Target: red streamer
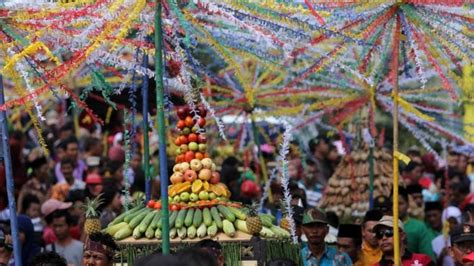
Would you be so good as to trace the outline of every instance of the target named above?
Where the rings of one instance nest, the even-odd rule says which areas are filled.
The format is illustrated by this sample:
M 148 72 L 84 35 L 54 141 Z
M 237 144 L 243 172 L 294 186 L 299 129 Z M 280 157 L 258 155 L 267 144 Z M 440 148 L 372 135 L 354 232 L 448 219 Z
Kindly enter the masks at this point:
M 313 7 L 309 0 L 305 0 L 305 3 L 310 10 L 310 12 L 311 12 L 313 16 L 315 16 L 318 21 L 321 25 L 324 25 L 325 23 L 324 19 L 319 15 Z

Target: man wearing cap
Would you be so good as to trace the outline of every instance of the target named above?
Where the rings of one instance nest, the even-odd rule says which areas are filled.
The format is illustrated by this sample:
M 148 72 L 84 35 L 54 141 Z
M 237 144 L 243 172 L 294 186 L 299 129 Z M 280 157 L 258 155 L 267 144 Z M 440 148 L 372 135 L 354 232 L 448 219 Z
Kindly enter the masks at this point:
M 55 199 L 49 199 L 44 202 L 41 207 L 41 212 L 46 221 L 47 225 L 44 229 L 43 234 L 43 239 L 45 243 L 46 244 L 50 244 L 54 243 L 57 239 L 52 227 L 51 222 L 52 224 L 52 213 L 58 210 L 65 210 L 69 209 L 72 205 L 71 201 L 67 203 L 59 201 Z
M 430 237 L 431 241 L 439 235 L 440 235 L 443 228 L 442 219 L 443 206 L 442 206 L 441 202 L 437 201 L 432 201 L 434 202 L 426 202 L 425 205 L 425 220 Z
M 451 234 L 451 246 L 449 250 L 449 253 L 454 260 L 456 266 L 459 265 L 468 265 L 472 266 L 474 263 L 469 262 L 469 257 L 472 252 L 474 252 L 474 225 L 464 224 L 461 226 L 455 228 Z M 467 256 L 467 260 L 465 262 L 464 260 Z
M 337 243 L 338 251 L 347 253 L 351 260 L 354 265 L 363 265 L 359 260 L 359 253 L 362 241 L 361 226 L 356 224 L 340 224 L 338 230 L 337 239 Z
M 327 246 L 324 240 L 329 231 L 328 225 L 328 221 L 324 212 L 317 208 L 311 208 L 306 211 L 303 216 L 303 232 L 308 240 L 307 246 L 304 246 L 301 253 L 303 264 L 305 266 L 313 265 L 326 266 L 338 266 L 353 265 L 349 257 L 346 253 L 340 252 L 334 247 Z
M 379 211 L 384 215 L 391 215 L 392 211 L 392 204 L 391 199 L 385 196 L 381 195 L 374 199 L 374 202 L 373 209 Z
M 383 216 L 382 212 L 376 209 L 367 211 L 364 217 L 362 224 L 362 231 L 361 229 L 363 239 L 360 257 L 359 261 L 361 262 L 361 265 L 373 265 L 381 259 L 382 255 L 382 251 L 379 246 L 378 241 L 379 240 L 375 237 L 374 228 L 378 222 Z
M 99 174 L 93 173 L 91 173 L 87 175 L 86 180 L 86 186 L 87 190 L 86 192 L 86 196 L 90 198 L 94 198 L 98 196 L 99 194 L 103 192 L 103 185 L 102 178 Z
M 383 266 L 394 265 L 394 224 L 392 216 L 383 216 L 381 220 L 378 222 L 374 228 L 376 237 L 378 239 L 379 245 L 383 253 L 381 260 L 375 265 L 379 266 Z M 428 255 L 422 254 L 412 253 L 407 249 L 405 244 L 407 239 L 406 236 L 403 223 L 399 219 L 398 223 L 399 237 L 399 246 L 401 262 L 400 265 L 407 266 L 417 265 L 424 266 L 434 266 L 435 264 Z

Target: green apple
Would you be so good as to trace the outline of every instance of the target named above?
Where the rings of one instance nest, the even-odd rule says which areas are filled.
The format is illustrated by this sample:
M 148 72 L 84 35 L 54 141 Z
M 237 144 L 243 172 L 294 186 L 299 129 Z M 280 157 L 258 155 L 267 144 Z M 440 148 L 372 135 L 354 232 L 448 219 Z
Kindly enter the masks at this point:
M 210 192 L 209 195 L 209 199 L 212 200 L 217 198 L 217 196 L 214 192 Z
M 189 197 L 189 200 L 192 202 L 196 202 L 199 198 L 197 194 L 195 193 L 191 193 Z
M 168 202 L 172 202 L 173 200 L 173 199 L 170 195 L 168 198 Z
M 190 134 L 191 132 L 190 128 L 186 127 L 184 129 L 183 127 L 182 134 L 182 135 L 186 136 Z
M 198 144 L 198 150 L 201 152 L 205 152 L 207 148 L 207 145 L 202 143 L 200 144 Z
M 193 133 L 194 133 L 198 132 L 199 128 L 198 126 L 193 126 L 191 130 Z
M 178 195 L 174 196 L 173 201 L 175 203 L 179 203 L 180 201 L 180 197 L 181 196 Z
M 199 194 L 199 199 L 202 200 L 207 200 L 209 199 L 209 195 L 207 191 L 201 191 Z
M 187 192 L 183 192 L 182 194 L 181 192 L 180 198 L 182 202 L 188 202 L 190 197 L 190 194 Z
M 198 144 L 195 142 L 190 142 L 188 145 L 189 150 L 193 151 L 197 151 L 198 149 Z

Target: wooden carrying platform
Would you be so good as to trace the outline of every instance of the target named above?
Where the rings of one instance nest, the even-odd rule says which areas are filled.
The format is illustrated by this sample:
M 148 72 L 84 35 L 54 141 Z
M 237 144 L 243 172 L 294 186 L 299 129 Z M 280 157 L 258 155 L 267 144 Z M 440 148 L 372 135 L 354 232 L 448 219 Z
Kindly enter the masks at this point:
M 235 237 L 229 237 L 223 233 L 219 233 L 212 239 L 218 242 L 222 245 L 226 265 L 232 266 L 249 265 L 263 265 L 270 260 L 276 258 L 290 258 L 298 263 L 299 259 L 299 245 L 292 245 L 289 241 L 260 239 L 260 237 L 253 237 L 245 233 L 237 231 Z M 160 252 L 161 246 L 161 241 L 156 239 L 145 239 L 147 238 L 136 239 L 130 237 L 117 242 L 121 250 L 119 255 L 115 261 L 120 265 L 132 265 L 136 258 L 155 252 Z M 180 249 L 189 247 L 204 239 L 209 239 L 209 237 L 204 238 L 184 239 L 177 238 L 169 240 L 172 252 Z M 230 258 L 241 258 L 237 260 Z

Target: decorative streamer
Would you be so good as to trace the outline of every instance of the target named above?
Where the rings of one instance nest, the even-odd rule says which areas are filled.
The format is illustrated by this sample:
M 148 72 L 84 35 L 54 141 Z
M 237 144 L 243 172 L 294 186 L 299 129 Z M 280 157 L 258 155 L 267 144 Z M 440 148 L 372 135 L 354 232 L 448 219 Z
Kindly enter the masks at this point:
M 291 137 L 292 126 L 285 121 L 282 122 L 285 128 L 283 135 L 282 142 L 280 145 L 280 149 L 279 154 L 277 160 L 279 167 L 279 171 L 281 175 L 281 185 L 283 189 L 284 200 L 287 214 L 288 214 L 287 219 L 289 223 L 290 227 L 290 231 L 294 245 L 298 243 L 296 232 L 295 222 L 293 216 L 293 209 L 291 204 L 292 198 L 291 193 L 289 187 L 290 179 L 288 175 L 288 163 L 287 156 L 289 152 Z
M 270 190 L 271 184 L 276 178 L 278 172 L 278 168 L 274 168 L 271 173 L 269 179 L 265 182 L 265 186 L 264 184 L 262 195 L 260 199 L 259 206 L 258 210 L 262 210 L 264 209 L 264 205 L 266 200 L 269 196 L 269 192 Z
M 206 100 L 204 96 L 205 95 L 200 94 L 201 101 L 204 106 L 209 112 L 211 116 L 212 117 L 213 117 L 216 123 L 218 130 L 219 134 L 223 140 L 227 141 L 227 139 L 224 132 L 224 125 L 220 119 L 220 118 L 217 117 L 215 111 Z

